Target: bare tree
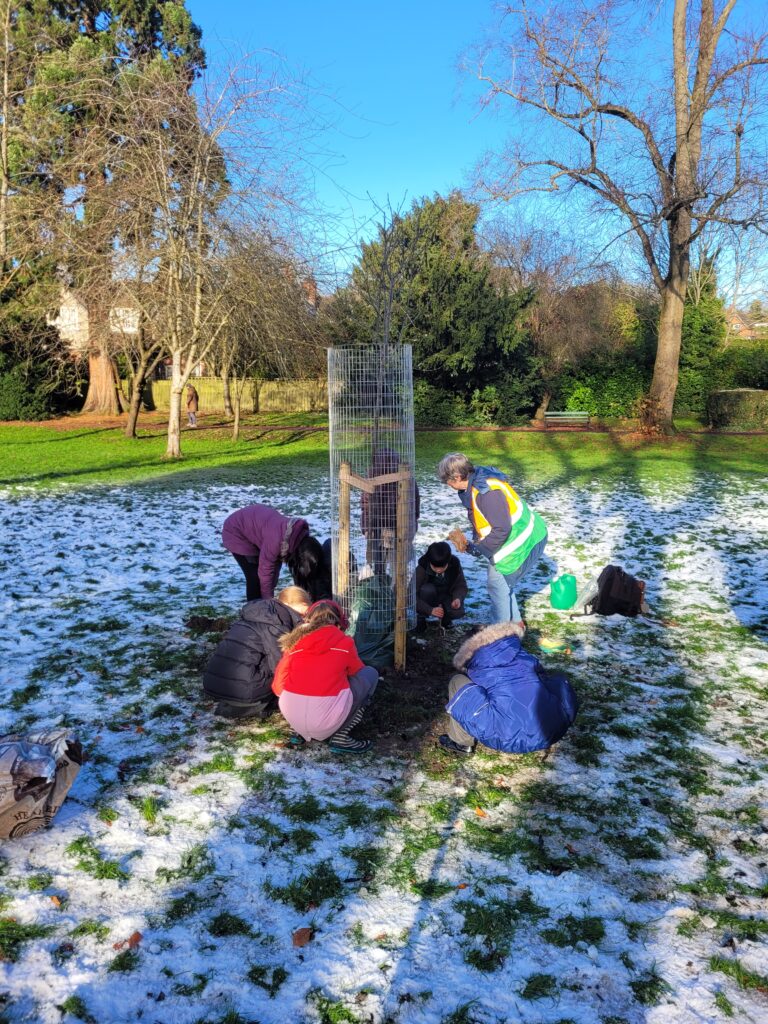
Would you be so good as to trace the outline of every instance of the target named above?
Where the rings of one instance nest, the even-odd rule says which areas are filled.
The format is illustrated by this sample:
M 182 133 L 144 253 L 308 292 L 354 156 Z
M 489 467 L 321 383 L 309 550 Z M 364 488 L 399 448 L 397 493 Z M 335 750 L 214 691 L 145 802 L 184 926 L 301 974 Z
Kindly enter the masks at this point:
M 259 230 L 264 238 L 277 234 L 283 214 L 299 206 L 296 170 L 290 165 L 301 157 L 296 144 L 302 96 L 275 71 L 248 61 L 227 69 L 219 81 L 203 79 L 193 95 L 184 74 L 156 61 L 117 69 L 118 82 L 108 82 L 102 97 L 88 97 L 98 126 L 87 135 L 77 155 L 81 166 L 110 166 L 102 190 L 89 189 L 89 216 L 110 244 L 83 244 L 89 234 L 72 226 L 69 242 L 80 278 L 89 281 L 93 304 L 103 298 L 102 319 L 111 320 L 109 292 L 130 293 L 138 324 L 129 331 L 111 331 L 111 347 L 120 349 L 133 369 L 132 420 L 137 412 L 144 379 L 160 358 L 169 357 L 172 375 L 166 456 L 180 457 L 180 424 L 183 389 L 196 366 L 212 358 L 220 340 L 239 314 L 237 234 Z
M 145 309 L 147 302 L 135 301 L 136 289 L 126 290 L 126 306 L 112 308 L 113 345 L 119 351 L 129 379 L 128 416 L 124 431 L 126 437 L 135 438 L 140 410 L 145 397 L 145 388 L 166 353 L 163 337 L 154 332 L 150 324 Z
M 577 189 L 594 200 L 594 211 L 618 215 L 639 247 L 661 300 L 657 353 L 646 415 L 648 427 L 671 431 L 673 402 L 677 385 L 683 309 L 690 270 L 691 250 L 708 224 L 735 225 L 742 229 L 768 230 L 765 190 L 768 177 L 761 135 L 768 64 L 767 34 L 754 31 L 734 14 L 737 0 L 700 0 L 698 11 L 692 0 L 672 0 L 670 25 L 666 21 L 666 9 L 626 0 L 520 0 L 514 7 L 505 5 L 499 38 L 485 48 L 476 72 L 489 89 L 488 98 L 511 98 L 524 115 L 519 126 L 520 140 L 482 170 L 480 186 L 487 195 L 502 199 L 531 192 L 556 192 Z
M 229 240 L 228 257 L 231 267 L 227 276 L 231 295 L 235 299 L 213 354 L 220 366 L 227 368 L 234 440 L 239 441 L 243 395 L 248 384 L 257 390 L 263 377 L 304 377 L 319 370 L 325 353 L 320 345 L 314 306 L 309 302 L 302 286 L 302 271 L 275 241 L 242 229 Z
M 614 350 L 627 342 L 621 328 L 623 318 L 618 314 L 626 304 L 636 304 L 638 291 L 622 281 L 611 266 L 584 253 L 577 241 L 548 226 L 543 227 L 521 220 L 498 217 L 486 224 L 483 241 L 494 265 L 494 277 L 513 290 L 531 289 L 534 298 L 522 315 L 522 322 L 529 332 L 538 364 L 537 372 L 543 387 L 534 418 L 541 421 L 550 404 L 558 379 L 567 367 L 576 367 L 588 359 Z

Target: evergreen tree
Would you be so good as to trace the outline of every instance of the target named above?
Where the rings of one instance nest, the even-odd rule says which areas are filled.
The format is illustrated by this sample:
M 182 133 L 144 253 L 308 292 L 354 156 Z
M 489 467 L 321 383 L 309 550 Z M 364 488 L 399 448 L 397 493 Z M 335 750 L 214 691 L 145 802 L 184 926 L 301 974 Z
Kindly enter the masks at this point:
M 530 403 L 530 348 L 526 332 L 519 325 L 520 313 L 532 301 L 532 290 L 512 291 L 494 277 L 492 260 L 480 247 L 476 236 L 479 208 L 455 192 L 446 198 L 439 196 L 415 202 L 407 215 L 392 217 L 391 224 L 382 225 L 375 240 L 362 246 L 361 259 L 353 270 L 350 286 L 333 301 L 328 330 L 335 343 L 367 343 L 382 339 L 381 308 L 388 306 L 388 340 L 413 345 L 415 379 L 471 401 L 485 392 L 491 405 L 505 405 L 503 393 L 509 396 L 516 411 Z M 488 387 L 497 389 L 495 396 L 487 392 Z M 520 381 L 526 382 L 521 396 Z
M 717 296 L 717 286 L 714 268 L 704 268 L 703 281 L 694 297 L 690 288 L 687 294 L 683 317 L 679 383 L 676 398 L 676 408 L 682 412 L 699 413 L 704 411 L 709 394 L 716 386 L 714 375 L 714 364 L 726 338 L 726 320 L 723 301 Z
M 65 264 L 71 285 L 78 287 L 84 276 L 71 247 L 64 255 L 54 246 L 63 221 L 68 220 L 71 232 L 79 232 L 79 251 L 106 256 L 111 244 L 101 228 L 99 196 L 114 172 L 90 147 L 92 162 L 82 163 L 82 142 L 93 126 L 93 95 L 104 95 L 104 84 L 119 87 L 119 70 L 134 62 L 162 61 L 190 85 L 204 64 L 200 30 L 195 26 L 182 0 L 0 0 L 0 81 L 3 85 L 0 100 L 0 337 L 7 340 L 10 323 L 18 340 L 20 321 L 32 347 L 45 322 L 45 313 L 57 303 L 59 283 L 57 275 Z M 93 409 L 113 411 L 117 402 L 113 370 L 107 349 L 108 329 L 103 311 L 92 311 L 96 346 L 90 357 L 91 383 L 101 385 Z

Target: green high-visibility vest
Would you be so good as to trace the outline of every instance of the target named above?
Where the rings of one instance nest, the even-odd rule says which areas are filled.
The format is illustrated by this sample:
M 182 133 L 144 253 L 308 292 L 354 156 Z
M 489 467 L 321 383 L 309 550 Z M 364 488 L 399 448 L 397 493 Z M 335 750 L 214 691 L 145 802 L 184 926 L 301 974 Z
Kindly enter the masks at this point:
M 509 534 L 501 546 L 491 557 L 491 562 L 498 571 L 504 575 L 509 575 L 518 570 L 528 557 L 535 546 L 547 537 L 547 529 L 543 520 L 514 490 L 507 480 L 500 476 L 485 478 L 490 490 L 500 490 L 505 496 L 509 508 L 511 525 Z M 471 496 L 473 521 L 476 530 L 481 539 L 489 534 L 492 528 L 477 504 L 478 489 L 473 487 Z

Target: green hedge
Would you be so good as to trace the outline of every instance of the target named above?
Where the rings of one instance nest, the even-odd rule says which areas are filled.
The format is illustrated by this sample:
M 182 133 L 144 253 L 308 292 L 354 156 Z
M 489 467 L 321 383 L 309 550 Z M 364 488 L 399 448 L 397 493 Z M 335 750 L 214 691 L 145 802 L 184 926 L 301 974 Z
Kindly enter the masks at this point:
M 707 405 L 707 412 L 711 426 L 717 429 L 728 430 L 753 430 L 768 429 L 768 390 L 748 389 L 719 390 L 711 394 Z
M 631 364 L 602 374 L 595 372 L 563 380 L 552 408 L 558 405 L 566 411 L 584 411 L 599 419 L 618 418 L 631 418 L 637 416 L 639 405 L 649 386 L 649 376 L 643 368 Z
M 52 405 L 52 395 L 43 385 L 38 376 L 23 363 L 18 363 L 5 372 L 0 373 L 0 420 L 42 420 L 50 416 Z M 4 360 L 0 356 L 0 372 L 4 368 Z
M 481 389 L 476 389 L 468 396 L 443 390 L 423 380 L 414 381 L 414 418 L 417 426 L 426 427 L 512 425 L 527 421 L 531 417 L 533 410 L 530 392 L 530 382 L 524 378 L 518 380 L 510 378 L 498 384 L 488 385 Z
M 711 390 L 741 388 L 768 389 L 768 339 L 756 339 L 758 340 L 735 342 L 719 354 L 715 361 L 715 387 Z

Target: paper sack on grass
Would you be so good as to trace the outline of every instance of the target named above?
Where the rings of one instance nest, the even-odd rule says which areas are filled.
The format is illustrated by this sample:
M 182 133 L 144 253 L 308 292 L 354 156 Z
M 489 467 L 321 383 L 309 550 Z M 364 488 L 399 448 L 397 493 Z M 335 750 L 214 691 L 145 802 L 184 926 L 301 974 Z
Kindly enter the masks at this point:
M 14 838 L 26 835 L 49 825 L 61 806 L 79 771 L 82 761 L 82 749 L 80 743 L 64 728 L 41 733 L 26 735 L 9 735 L 0 737 L 0 839 Z

